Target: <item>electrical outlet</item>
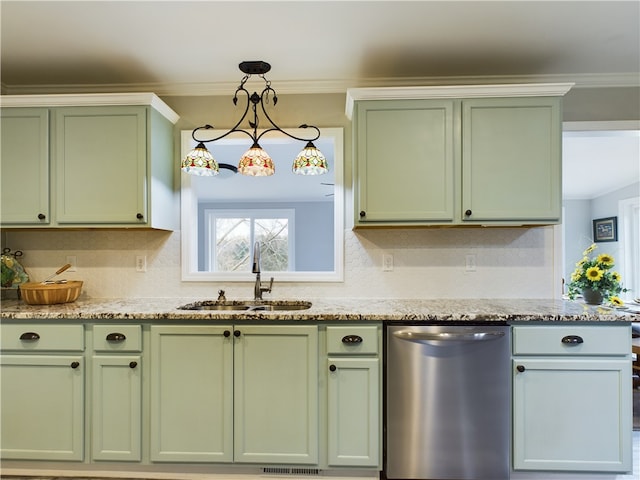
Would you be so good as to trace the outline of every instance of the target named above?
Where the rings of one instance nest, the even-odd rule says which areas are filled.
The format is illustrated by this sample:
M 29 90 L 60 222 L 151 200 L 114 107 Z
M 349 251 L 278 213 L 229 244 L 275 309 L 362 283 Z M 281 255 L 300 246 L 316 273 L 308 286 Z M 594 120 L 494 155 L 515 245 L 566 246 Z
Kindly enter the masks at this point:
M 383 254 L 382 265 L 382 271 L 393 271 L 394 267 L 393 255 L 388 253 L 384 253 L 386 254 Z
M 138 255 L 137 257 L 136 255 L 136 264 L 135 264 L 137 273 L 138 272 L 146 272 L 147 270 L 147 265 L 146 256 L 142 255 Z
M 476 259 L 476 255 L 474 254 L 467 254 L 466 256 L 466 260 L 465 271 L 468 272 L 475 272 L 477 264 Z
M 76 272 L 77 270 L 77 257 L 74 255 L 69 255 L 67 256 L 66 257 L 66 263 L 71 265 L 71 267 L 66 271 L 69 272 Z

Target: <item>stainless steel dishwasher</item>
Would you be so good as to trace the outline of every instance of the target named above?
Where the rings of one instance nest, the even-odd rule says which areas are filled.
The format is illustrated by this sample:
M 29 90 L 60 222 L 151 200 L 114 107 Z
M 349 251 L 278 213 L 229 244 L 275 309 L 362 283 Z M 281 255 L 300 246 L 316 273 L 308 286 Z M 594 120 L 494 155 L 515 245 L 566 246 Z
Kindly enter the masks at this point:
M 509 478 L 511 407 L 510 328 L 502 325 L 450 326 L 390 325 L 386 329 L 385 410 L 385 439 L 384 474 L 387 479 L 406 479 L 505 480 Z

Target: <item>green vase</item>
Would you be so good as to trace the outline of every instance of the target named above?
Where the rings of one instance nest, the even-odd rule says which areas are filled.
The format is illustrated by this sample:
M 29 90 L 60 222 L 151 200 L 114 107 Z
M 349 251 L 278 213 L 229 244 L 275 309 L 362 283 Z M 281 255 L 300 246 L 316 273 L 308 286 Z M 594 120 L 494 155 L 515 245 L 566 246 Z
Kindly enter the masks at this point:
M 603 303 L 603 295 L 600 291 L 588 289 L 584 289 L 582 293 L 584 300 L 586 304 L 595 305 L 599 305 Z

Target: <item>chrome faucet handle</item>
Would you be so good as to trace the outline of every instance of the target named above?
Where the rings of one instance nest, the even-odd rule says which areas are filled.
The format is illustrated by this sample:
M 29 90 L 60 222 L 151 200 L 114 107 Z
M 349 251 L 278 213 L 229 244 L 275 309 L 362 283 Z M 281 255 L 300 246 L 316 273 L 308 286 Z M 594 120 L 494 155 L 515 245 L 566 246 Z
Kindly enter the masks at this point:
M 218 296 L 217 300 L 218 302 L 222 302 L 226 301 L 225 292 L 224 290 L 220 289 L 218 292 Z

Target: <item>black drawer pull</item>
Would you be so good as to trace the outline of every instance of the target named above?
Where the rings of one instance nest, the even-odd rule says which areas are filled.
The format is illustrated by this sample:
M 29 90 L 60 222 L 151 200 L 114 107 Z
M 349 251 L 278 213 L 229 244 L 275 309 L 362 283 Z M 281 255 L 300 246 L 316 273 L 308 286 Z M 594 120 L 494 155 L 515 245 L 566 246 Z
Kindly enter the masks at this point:
M 237 330 L 236 329 L 233 333 L 235 337 L 240 337 L 241 335 L 241 331 Z
M 225 330 L 223 333 L 224 337 L 228 337 L 227 338 L 231 335 L 231 333 L 229 330 Z
M 126 340 L 126 336 L 124 334 L 115 332 L 111 333 L 106 336 L 106 340 L 110 342 L 121 342 Z
M 342 338 L 342 343 L 347 344 L 359 344 L 363 342 L 363 338 L 357 335 L 347 335 Z
M 563 344 L 572 345 L 582 344 L 584 341 L 582 337 L 575 335 L 568 335 L 564 337 L 561 340 Z
M 20 340 L 35 341 L 40 339 L 40 337 L 38 333 L 32 332 L 25 332 L 20 336 Z
M 516 368 L 517 371 L 521 373 L 525 371 L 525 366 L 522 365 L 518 365 Z
M 137 363 L 136 361 L 132 361 L 129 363 L 129 367 L 132 369 L 136 368 L 137 367 Z
M 336 366 L 332 364 L 332 365 L 329 366 L 329 370 L 332 372 L 335 372 L 337 368 Z
M 72 369 L 77 369 L 79 367 L 80 363 L 76 361 L 75 361 L 70 364 L 70 365 Z

